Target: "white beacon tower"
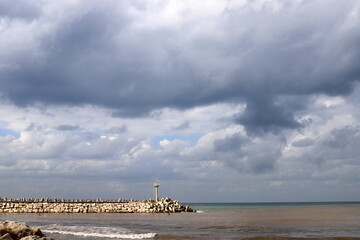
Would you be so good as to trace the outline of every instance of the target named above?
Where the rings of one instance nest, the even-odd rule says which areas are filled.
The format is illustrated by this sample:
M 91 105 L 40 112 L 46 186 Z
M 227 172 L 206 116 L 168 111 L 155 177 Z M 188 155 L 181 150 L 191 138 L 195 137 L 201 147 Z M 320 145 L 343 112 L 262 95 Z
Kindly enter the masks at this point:
M 159 201 L 158 190 L 158 189 L 160 185 L 158 180 L 157 182 L 156 182 L 153 184 L 154 188 L 154 198 L 155 202 L 158 202 Z

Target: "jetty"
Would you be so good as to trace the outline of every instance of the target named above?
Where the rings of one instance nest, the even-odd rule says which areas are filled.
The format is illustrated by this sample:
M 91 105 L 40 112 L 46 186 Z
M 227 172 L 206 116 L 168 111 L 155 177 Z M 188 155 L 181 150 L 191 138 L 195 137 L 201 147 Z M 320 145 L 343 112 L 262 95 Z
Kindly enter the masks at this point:
M 75 199 L 77 200 L 53 199 L 46 198 L 38 199 L 27 199 L 23 198 L 17 199 L 9 199 L 5 198 L 0 198 L 0 213 L 168 213 L 189 212 L 193 212 L 195 211 L 188 206 L 181 205 L 178 200 L 173 200 L 170 198 L 163 198 L 157 201 L 151 200 L 125 200 L 121 199 L 115 200 L 105 200 L 101 199 L 93 200 Z

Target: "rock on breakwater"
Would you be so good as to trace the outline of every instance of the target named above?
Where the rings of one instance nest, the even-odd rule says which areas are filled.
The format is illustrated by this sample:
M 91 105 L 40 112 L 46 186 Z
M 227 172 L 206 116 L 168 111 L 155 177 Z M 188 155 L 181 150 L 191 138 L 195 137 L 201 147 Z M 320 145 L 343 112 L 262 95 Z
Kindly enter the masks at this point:
M 23 198 L 19 199 L 14 199 L 0 198 L 0 213 L 161 213 L 174 212 L 172 213 L 181 212 L 191 212 L 195 211 L 188 206 L 184 206 L 179 203 L 179 201 L 168 198 L 163 198 L 159 201 L 155 202 L 150 200 L 139 201 L 119 199 L 115 201 L 96 199 L 98 200 L 89 200 L 79 199 L 75 200 L 55 199 L 27 199 Z
M 0 221 L 0 240 L 54 240 L 51 238 L 49 238 L 45 236 L 39 228 L 30 227 L 26 224 L 21 222 L 11 221 Z

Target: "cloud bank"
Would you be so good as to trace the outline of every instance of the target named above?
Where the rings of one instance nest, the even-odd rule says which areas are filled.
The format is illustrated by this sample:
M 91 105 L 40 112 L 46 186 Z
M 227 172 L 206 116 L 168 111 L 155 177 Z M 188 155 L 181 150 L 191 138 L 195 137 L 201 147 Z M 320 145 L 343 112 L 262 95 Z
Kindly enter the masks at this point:
M 97 183 L 97 187 L 85 187 L 81 194 L 90 197 L 127 194 L 142 198 L 142 193 L 131 192 L 127 186 L 135 186 L 150 195 L 148 186 L 154 179 L 159 178 L 177 187 L 177 191 L 165 187 L 164 191 L 190 201 L 205 201 L 203 195 L 214 201 L 253 201 L 292 200 L 358 200 L 359 166 L 356 147 L 359 140 L 359 111 L 355 105 L 359 103 L 360 57 L 360 31 L 359 16 L 360 6 L 357 1 L 287 0 L 225 1 L 105 1 L 79 1 L 54 2 L 44 1 L 0 1 L 0 86 L 1 107 L 0 132 L 0 171 L 2 177 L 19 186 L 28 181 L 40 184 L 41 178 L 52 179 L 48 184 L 49 194 L 76 195 L 80 192 L 70 188 L 69 179 L 77 181 L 79 187 L 88 182 Z M 0 185 L 8 195 L 32 194 L 24 188 L 17 190 L 6 187 L 9 183 L 2 181 Z M 303 189 L 304 196 L 298 195 L 294 189 Z M 334 187 L 344 189 L 338 192 L 333 191 Z M 35 187 L 30 187 L 34 193 L 39 194 Z M 193 189 L 186 187 L 191 181 Z

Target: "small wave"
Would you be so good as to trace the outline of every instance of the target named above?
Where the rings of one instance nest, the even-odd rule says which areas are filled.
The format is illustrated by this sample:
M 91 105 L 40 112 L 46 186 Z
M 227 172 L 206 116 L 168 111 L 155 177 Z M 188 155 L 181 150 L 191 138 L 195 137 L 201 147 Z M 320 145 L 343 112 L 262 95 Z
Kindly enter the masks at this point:
M 134 234 L 109 234 L 95 233 L 75 232 L 68 231 L 54 230 L 49 230 L 45 231 L 45 232 L 57 234 L 70 235 L 87 237 L 91 237 L 108 238 L 127 239 L 147 239 L 154 238 L 156 235 L 156 233 L 152 233 Z
M 69 235 L 85 237 L 109 238 L 120 239 L 149 239 L 153 238 L 158 234 L 154 233 L 135 233 L 123 228 L 102 227 L 80 226 L 65 226 L 54 224 L 55 225 L 50 225 L 43 227 L 43 231 L 49 233 L 56 234 Z
M 204 213 L 204 211 L 198 211 L 198 210 L 195 212 L 200 213 Z

